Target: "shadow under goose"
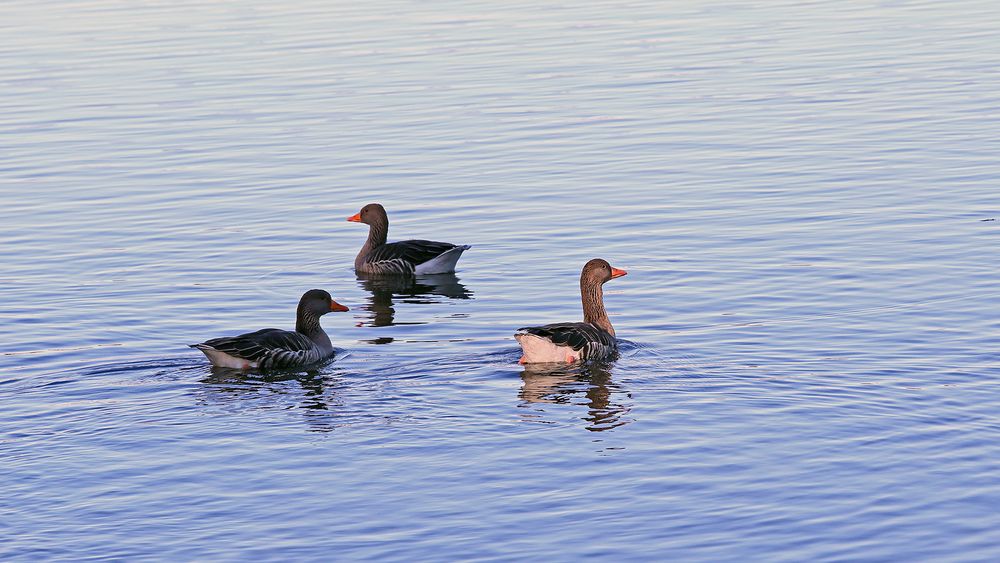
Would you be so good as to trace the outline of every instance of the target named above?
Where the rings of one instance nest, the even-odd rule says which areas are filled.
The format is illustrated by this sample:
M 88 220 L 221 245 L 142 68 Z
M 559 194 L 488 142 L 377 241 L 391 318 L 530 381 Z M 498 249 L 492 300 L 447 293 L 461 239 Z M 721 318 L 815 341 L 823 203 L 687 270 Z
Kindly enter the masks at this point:
M 586 407 L 586 413 L 581 417 L 587 430 L 595 432 L 605 431 L 625 425 L 632 421 L 628 416 L 632 405 L 622 402 L 620 398 L 631 399 L 630 393 L 612 380 L 610 363 L 593 362 L 589 364 L 574 366 L 554 364 L 528 364 L 521 375 L 522 384 L 518 394 L 522 407 L 531 408 L 540 413 L 539 417 L 544 423 L 549 414 L 562 409 L 559 405 L 571 406 L 582 405 Z
M 414 324 L 425 324 L 430 321 L 408 320 L 397 320 L 397 304 L 414 304 L 419 305 L 439 303 L 446 299 L 473 299 L 473 293 L 466 288 L 454 273 L 411 276 L 370 276 L 358 274 L 358 285 L 368 293 L 367 304 L 361 306 L 360 310 L 364 311 L 367 318 L 359 325 L 375 327 Z
M 213 366 L 210 374 L 200 380 L 201 385 L 196 392 L 200 404 L 218 406 L 229 412 L 276 411 L 298 411 L 302 416 L 310 432 L 328 432 L 347 423 L 341 413 L 343 403 L 338 394 L 334 380 L 326 379 L 321 372 L 313 370 L 293 373 L 249 374 L 244 371 Z

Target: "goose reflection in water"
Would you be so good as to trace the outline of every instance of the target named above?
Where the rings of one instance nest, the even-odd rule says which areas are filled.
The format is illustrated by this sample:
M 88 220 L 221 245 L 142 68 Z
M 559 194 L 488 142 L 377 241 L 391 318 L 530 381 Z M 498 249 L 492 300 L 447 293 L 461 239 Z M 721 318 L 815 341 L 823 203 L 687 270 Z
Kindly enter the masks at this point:
M 311 432 L 328 432 L 345 423 L 337 410 L 342 406 L 338 397 L 330 388 L 329 382 L 317 371 L 268 374 L 250 374 L 237 370 L 212 366 L 210 375 L 201 379 L 202 386 L 198 388 L 199 401 L 204 404 L 212 404 L 220 406 L 231 412 L 262 410 L 281 410 L 300 409 Z
M 546 421 L 546 411 L 553 410 L 542 405 L 585 405 L 587 410 L 586 415 L 581 417 L 587 424 L 585 429 L 596 432 L 608 430 L 630 423 L 632 419 L 627 416 L 632 405 L 621 402 L 621 398 L 631 401 L 631 394 L 611 380 L 611 363 L 593 363 L 580 366 L 529 364 L 522 373 L 522 386 L 518 396 L 523 402 L 521 407 L 532 408 L 541 414 L 535 420 Z
M 358 284 L 370 294 L 367 304 L 359 308 L 367 313 L 368 319 L 358 325 L 376 327 L 413 324 L 425 324 L 429 321 L 402 320 L 397 322 L 395 305 L 399 303 L 412 304 L 429 304 L 438 303 L 445 299 L 471 299 L 473 294 L 461 283 L 455 274 L 443 274 L 408 276 L 381 276 L 358 274 Z M 377 344 L 391 342 L 391 339 L 380 338 L 370 342 Z

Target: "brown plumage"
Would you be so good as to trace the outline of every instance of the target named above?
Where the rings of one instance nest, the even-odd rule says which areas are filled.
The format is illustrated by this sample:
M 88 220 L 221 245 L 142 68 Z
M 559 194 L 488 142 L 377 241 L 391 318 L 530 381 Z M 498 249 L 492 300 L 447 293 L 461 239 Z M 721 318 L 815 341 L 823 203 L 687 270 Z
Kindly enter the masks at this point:
M 262 370 L 297 368 L 320 362 L 333 356 L 334 348 L 329 338 L 320 325 L 319 318 L 330 311 L 348 311 L 347 307 L 337 303 L 325 290 L 313 289 L 303 294 L 297 307 L 295 332 L 271 328 L 235 336 L 211 339 L 202 343 L 189 345 L 202 351 L 214 366 L 240 369 L 258 368 Z
M 603 301 L 603 284 L 611 279 L 626 275 L 625 271 L 614 268 L 604 259 L 592 259 L 582 269 L 580 280 L 581 298 L 584 315 L 584 322 L 555 323 L 541 326 L 519 328 L 514 336 L 524 351 L 520 363 L 563 362 L 569 363 L 610 357 L 617 353 L 617 343 L 614 329 L 609 320 Z

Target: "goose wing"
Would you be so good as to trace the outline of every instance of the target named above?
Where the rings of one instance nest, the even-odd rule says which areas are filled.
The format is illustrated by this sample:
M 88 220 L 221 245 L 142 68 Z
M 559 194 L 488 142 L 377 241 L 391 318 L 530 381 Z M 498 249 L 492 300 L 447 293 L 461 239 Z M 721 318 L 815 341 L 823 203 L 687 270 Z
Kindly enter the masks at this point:
M 382 245 L 372 250 L 365 259 L 373 271 L 379 271 L 387 273 L 413 273 L 416 266 L 433 259 L 457 246 L 450 243 L 423 240 L 407 240 Z
M 223 337 L 206 341 L 202 344 L 231 356 L 255 362 L 261 369 L 277 369 L 295 367 L 317 362 L 323 359 L 323 353 L 315 343 L 304 335 L 298 332 L 269 328 L 232 337 Z

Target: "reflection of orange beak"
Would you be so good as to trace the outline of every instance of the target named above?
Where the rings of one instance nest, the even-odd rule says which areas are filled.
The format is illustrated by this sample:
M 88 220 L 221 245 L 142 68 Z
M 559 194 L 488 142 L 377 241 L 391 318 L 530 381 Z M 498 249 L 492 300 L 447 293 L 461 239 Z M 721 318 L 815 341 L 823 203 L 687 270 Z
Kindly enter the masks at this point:
M 627 272 L 623 270 L 612 267 L 612 271 L 611 276 L 612 279 L 620 277 L 627 275 Z
M 361 213 L 359 212 L 347 218 L 347 221 L 352 222 L 361 222 Z
M 331 301 L 330 311 L 335 312 L 345 312 L 349 311 L 349 308 L 345 306 L 334 301 Z

